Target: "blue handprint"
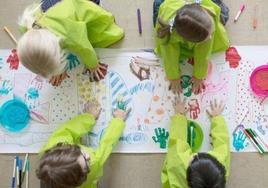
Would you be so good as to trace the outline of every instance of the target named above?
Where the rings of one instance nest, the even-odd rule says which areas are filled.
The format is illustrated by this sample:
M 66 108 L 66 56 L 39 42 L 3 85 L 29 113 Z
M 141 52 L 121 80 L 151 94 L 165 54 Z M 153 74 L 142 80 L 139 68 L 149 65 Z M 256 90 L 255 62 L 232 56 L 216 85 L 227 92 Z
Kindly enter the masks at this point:
M 29 88 L 27 92 L 28 98 L 29 99 L 33 99 L 33 100 L 38 98 L 39 96 L 39 91 L 35 88 Z
M 80 65 L 80 62 L 78 58 L 74 54 L 70 53 L 69 54 L 66 59 L 68 60 L 67 66 L 67 70 L 72 70 L 73 69 L 79 65 Z
M 9 93 L 13 88 L 9 86 L 8 87 L 9 81 L 8 80 L 4 80 L 0 89 L 0 95 L 8 95 Z
M 236 151 L 242 150 L 246 147 L 246 143 L 245 142 L 247 137 L 246 136 L 240 129 L 237 135 L 237 132 L 233 134 L 233 145 Z

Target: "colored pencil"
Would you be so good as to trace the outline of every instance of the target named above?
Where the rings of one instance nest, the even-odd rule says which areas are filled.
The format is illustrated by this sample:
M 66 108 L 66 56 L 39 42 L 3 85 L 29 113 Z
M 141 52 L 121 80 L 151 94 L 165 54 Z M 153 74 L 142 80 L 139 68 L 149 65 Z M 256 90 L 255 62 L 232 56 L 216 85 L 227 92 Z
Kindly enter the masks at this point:
M 22 183 L 23 181 L 25 176 L 27 163 L 28 157 L 28 152 L 25 157 L 24 162 L 22 173 Z
M 193 135 L 194 127 L 192 126 L 190 126 L 190 143 L 191 149 L 193 146 Z
M 22 184 L 22 160 L 19 160 L 19 188 L 21 188 Z
M 14 188 L 15 188 L 16 176 L 16 156 L 14 159 L 13 169 L 12 182 L 11 187 Z
M 254 10 L 254 15 L 252 25 L 255 30 L 257 27 L 257 11 L 258 7 L 259 6 L 255 5 Z
M 240 16 L 245 9 L 245 5 L 243 4 L 242 4 L 239 11 L 238 12 L 234 20 L 234 22 L 237 22 Z
M 253 138 L 247 131 L 245 128 L 244 133 L 247 137 L 248 137 L 252 144 L 256 147 L 259 152 L 259 153 L 263 154 L 264 152 Z
M 261 147 L 264 152 L 265 152 L 265 147 L 254 132 L 253 133 L 252 129 L 248 128 L 250 129 L 246 129 L 251 135 L 255 140 L 260 147 Z
M 255 130 L 251 129 L 250 129 L 256 136 L 260 141 L 264 147 L 268 150 L 268 144 L 266 144 L 264 140 L 259 136 Z
M 142 34 L 142 29 L 141 18 L 141 14 L 140 9 L 137 9 L 137 14 L 138 24 L 139 34 Z
M 26 166 L 26 188 L 29 188 L 29 173 L 30 165 L 29 167 L 30 163 L 29 165 L 29 159 L 27 159 Z
M 19 177 L 19 159 L 20 161 L 19 156 L 16 156 L 16 184 L 18 188 L 19 184 L 19 180 L 20 182 Z
M 9 36 L 16 45 L 18 43 L 16 39 L 9 29 L 8 29 L 5 25 L 4 30 Z

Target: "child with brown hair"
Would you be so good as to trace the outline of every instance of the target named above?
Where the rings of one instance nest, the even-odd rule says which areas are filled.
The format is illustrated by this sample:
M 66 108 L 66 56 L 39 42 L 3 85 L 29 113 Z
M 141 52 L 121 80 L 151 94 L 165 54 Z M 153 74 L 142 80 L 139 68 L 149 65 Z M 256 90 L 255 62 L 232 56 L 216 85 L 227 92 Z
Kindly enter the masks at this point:
M 167 153 L 161 174 L 162 188 L 225 188 L 226 181 L 229 176 L 230 170 L 230 143 L 228 129 L 223 116 L 221 115 L 224 109 L 223 103 L 219 103 L 215 100 L 210 102 L 210 108 L 207 112 L 211 119 L 211 129 L 210 133 L 212 141 L 212 150 L 206 153 L 194 153 L 187 141 L 187 130 L 188 125 L 186 116 L 185 115 L 188 110 L 185 104 L 185 100 L 178 99 L 174 106 L 175 115 L 172 118 L 170 128 L 170 135 Z
M 86 66 L 87 70 L 94 79 L 93 80 L 97 81 L 103 78 L 107 72 L 107 66 L 100 63 L 94 48 L 104 48 L 113 44 L 123 38 L 124 34 L 123 30 L 116 24 L 113 15 L 96 4 L 88 0 L 43 0 L 41 4 L 35 4 L 26 8 L 19 23 L 21 27 L 21 31 L 25 33 L 19 41 L 18 44 L 18 52 L 19 58 L 23 65 L 31 71 L 48 79 L 52 85 L 57 86 L 67 77 L 66 70 L 68 66 L 66 62 L 67 55 L 64 50 L 65 49 L 77 55 L 82 63 Z
M 103 168 L 104 164 L 110 155 L 114 147 L 118 141 L 123 131 L 125 126 L 124 122 L 128 115 L 129 111 L 125 111 L 121 109 L 116 109 L 113 114 L 114 117 L 111 121 L 100 141 L 98 148 L 94 152 L 93 148 L 82 145 L 80 142 L 81 137 L 89 132 L 95 124 L 95 120 L 98 118 L 101 108 L 96 102 L 94 102 L 87 105 L 86 106 L 85 114 L 80 115 L 65 123 L 58 128 L 50 137 L 47 144 L 41 149 L 41 158 L 36 173 L 38 178 L 49 188 L 72 188 L 76 187 L 85 188 L 96 188 L 99 180 L 103 173 Z
M 181 75 L 179 63 L 182 60 L 193 58 L 194 62 L 192 82 L 193 86 L 192 89 L 195 94 L 201 93 L 204 88 L 203 82 L 207 75 L 209 59 L 211 54 L 216 52 L 225 51 L 229 46 L 229 41 L 224 27 L 221 22 L 220 17 L 221 11 L 220 7 L 211 0 L 165 0 L 160 6 L 158 14 L 158 21 L 156 24 L 156 53 L 163 58 L 164 66 L 167 78 L 170 82 L 170 87 L 173 92 L 182 93 L 181 80 Z

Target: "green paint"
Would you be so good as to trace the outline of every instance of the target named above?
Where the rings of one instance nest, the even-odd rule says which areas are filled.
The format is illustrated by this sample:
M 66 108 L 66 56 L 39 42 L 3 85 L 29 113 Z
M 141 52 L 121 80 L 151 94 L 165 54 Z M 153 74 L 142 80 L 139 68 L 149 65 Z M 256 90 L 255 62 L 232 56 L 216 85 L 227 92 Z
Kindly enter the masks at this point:
M 188 75 L 182 75 L 181 78 L 181 85 L 184 92 L 183 91 L 184 96 L 189 97 L 192 95 L 192 88 L 191 77 Z
M 155 143 L 160 143 L 160 148 L 162 149 L 166 149 L 167 145 L 167 141 L 169 136 L 169 132 L 164 128 L 162 128 L 158 127 L 160 128 L 156 128 L 154 129 L 155 133 L 155 134 L 156 135 L 151 138 L 153 139 Z
M 197 122 L 190 120 L 188 120 L 187 135 L 187 142 L 192 149 L 193 153 L 198 152 L 202 145 L 203 139 L 203 132 L 201 127 Z

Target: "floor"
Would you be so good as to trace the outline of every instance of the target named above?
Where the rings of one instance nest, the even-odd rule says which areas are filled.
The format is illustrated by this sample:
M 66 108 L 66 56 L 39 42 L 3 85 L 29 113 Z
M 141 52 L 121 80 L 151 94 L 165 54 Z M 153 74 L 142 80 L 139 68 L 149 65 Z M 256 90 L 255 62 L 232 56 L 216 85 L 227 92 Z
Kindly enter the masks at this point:
M 160 175 L 161 167 L 164 155 L 160 154 L 113 154 L 105 165 L 104 176 L 101 181 L 102 188 L 160 188 Z M 232 44 L 237 45 L 268 45 L 268 8 L 268 0 L 225 0 L 225 2 L 230 8 L 230 17 L 232 18 L 226 26 L 231 40 Z M 152 4 L 153 0 L 102 0 L 103 6 L 114 14 L 116 18 L 116 22 L 123 27 L 126 33 L 124 40 L 113 46 L 119 48 L 152 48 L 154 45 L 153 41 L 152 18 Z M 268 183 L 268 156 L 261 156 L 256 153 L 233 153 L 232 157 L 231 176 L 229 180 L 227 188 L 265 188 Z M 12 1 L 0 0 L 0 29 L 5 25 L 8 26 L 18 39 L 19 37 L 16 23 L 19 15 L 26 5 L 30 4 L 34 0 L 20 0 Z M 12 172 L 13 155 L 0 155 L 0 188 L 6 188 L 10 187 L 10 180 Z M 39 182 L 35 176 L 34 171 L 38 159 L 36 155 L 30 155 L 31 164 L 30 187 L 35 188 L 39 188 Z M 5 33 L 1 29 L 0 36 L 0 48 L 11 48 L 15 46 Z M 137 8 L 141 8 L 143 32 L 142 37 L 138 33 L 136 10 Z M 246 4 L 246 9 L 237 24 L 234 24 L 232 20 L 235 16 L 242 2 Z M 253 8 L 258 3 L 258 26 L 255 32 L 252 28 L 251 24 L 254 13 Z

